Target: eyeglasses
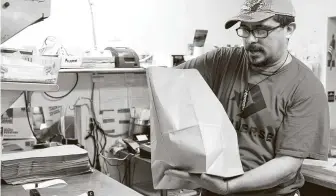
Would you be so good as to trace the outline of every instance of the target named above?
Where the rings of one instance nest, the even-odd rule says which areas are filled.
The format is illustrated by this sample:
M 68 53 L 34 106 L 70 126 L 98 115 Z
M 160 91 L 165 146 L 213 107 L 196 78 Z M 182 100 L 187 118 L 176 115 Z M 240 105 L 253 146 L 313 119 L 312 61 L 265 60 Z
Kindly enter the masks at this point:
M 242 27 L 240 27 L 237 29 L 236 30 L 238 36 L 243 38 L 247 38 L 249 37 L 251 32 L 255 38 L 266 38 L 271 32 L 280 27 L 283 27 L 280 25 L 273 28 L 267 30 L 265 29 L 256 29 L 250 30 L 246 28 Z

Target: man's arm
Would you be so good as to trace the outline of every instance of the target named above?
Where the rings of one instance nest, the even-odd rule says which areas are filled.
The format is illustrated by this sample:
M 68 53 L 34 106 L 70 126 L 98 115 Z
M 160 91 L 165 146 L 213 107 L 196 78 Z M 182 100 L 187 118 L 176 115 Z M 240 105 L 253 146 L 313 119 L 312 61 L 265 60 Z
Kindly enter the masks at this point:
M 302 164 L 303 159 L 299 158 L 296 158 L 288 156 L 279 156 L 270 161 L 256 168 L 244 173 L 245 174 L 241 176 L 228 181 L 228 188 L 230 193 L 238 193 L 250 191 L 254 191 L 268 189 L 275 187 L 294 178 Z
M 287 156 L 279 156 L 274 159 L 268 162 L 261 166 L 249 171 L 244 173 L 244 175 L 240 176 L 228 181 L 221 179 L 223 178 L 208 175 L 206 174 L 198 175 L 189 173 L 184 171 L 174 170 L 166 170 L 165 175 L 177 177 L 186 181 L 189 181 L 199 185 L 201 187 L 212 192 L 220 195 L 224 195 L 247 192 L 252 191 L 258 191 L 272 188 L 278 185 L 288 181 L 294 178 L 302 164 L 303 160 L 304 159 Z

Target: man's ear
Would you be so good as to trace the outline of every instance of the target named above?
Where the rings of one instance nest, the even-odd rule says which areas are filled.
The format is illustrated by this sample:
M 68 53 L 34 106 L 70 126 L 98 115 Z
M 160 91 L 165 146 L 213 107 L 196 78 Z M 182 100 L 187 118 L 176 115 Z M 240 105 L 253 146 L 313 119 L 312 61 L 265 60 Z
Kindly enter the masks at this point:
M 296 23 L 291 23 L 285 27 L 286 38 L 289 39 L 293 34 L 296 28 Z

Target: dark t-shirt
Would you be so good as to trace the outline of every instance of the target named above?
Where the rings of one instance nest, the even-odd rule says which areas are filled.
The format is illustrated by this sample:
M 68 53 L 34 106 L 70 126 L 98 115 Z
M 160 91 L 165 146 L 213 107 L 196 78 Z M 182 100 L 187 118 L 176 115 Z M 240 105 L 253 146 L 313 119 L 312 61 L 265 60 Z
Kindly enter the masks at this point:
M 253 66 L 249 66 L 249 62 L 244 48 L 222 48 L 208 53 L 184 63 L 177 67 L 186 69 L 193 68 L 197 69 L 201 74 L 222 104 L 237 131 L 240 155 L 244 171 L 248 171 L 264 164 L 279 155 L 284 155 L 301 158 L 310 158 L 314 159 L 327 160 L 328 156 L 329 134 L 329 113 L 327 99 L 323 86 L 307 66 L 294 57 L 291 62 L 274 75 L 265 80 L 259 84 L 256 84 L 272 74 L 256 70 Z M 299 170 L 295 178 L 272 189 L 255 192 L 252 195 L 283 195 L 291 193 L 304 185 L 304 179 Z M 244 111 L 241 110 L 242 100 L 244 90 L 253 87 L 249 92 L 247 105 Z

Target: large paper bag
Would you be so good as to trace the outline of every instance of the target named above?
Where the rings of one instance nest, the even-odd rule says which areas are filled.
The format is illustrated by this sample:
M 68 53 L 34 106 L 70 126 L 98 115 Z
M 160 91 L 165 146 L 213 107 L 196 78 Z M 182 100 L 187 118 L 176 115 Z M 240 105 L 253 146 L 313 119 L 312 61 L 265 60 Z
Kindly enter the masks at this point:
M 156 67 L 147 68 L 147 77 L 150 95 L 151 129 L 151 164 L 153 183 L 155 189 L 165 189 L 196 188 L 196 185 L 187 182 L 183 182 L 179 179 L 164 175 L 165 170 L 174 168 L 197 174 L 205 173 L 225 178 L 237 176 L 243 174 L 240 158 L 236 132 L 223 107 L 215 95 L 197 70 L 193 69 L 179 69 Z

